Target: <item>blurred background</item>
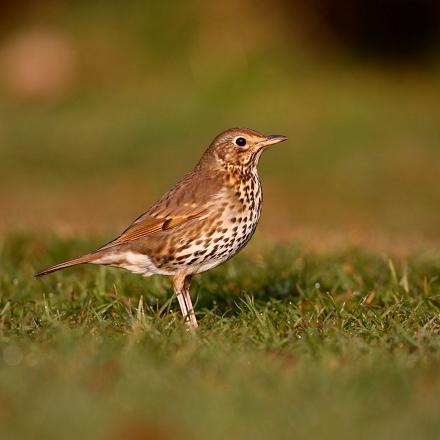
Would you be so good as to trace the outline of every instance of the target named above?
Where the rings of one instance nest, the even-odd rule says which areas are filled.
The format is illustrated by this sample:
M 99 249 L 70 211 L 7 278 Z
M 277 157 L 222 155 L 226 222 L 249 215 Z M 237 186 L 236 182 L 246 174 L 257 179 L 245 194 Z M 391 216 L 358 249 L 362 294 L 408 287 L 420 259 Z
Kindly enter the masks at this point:
M 222 1 L 180 0 L 139 2 L 97 1 L 1 0 L 0 25 L 0 234 L 12 231 L 53 231 L 58 234 L 99 234 L 106 238 L 122 229 L 192 167 L 215 135 L 226 128 L 239 126 L 288 135 L 290 141 L 268 151 L 261 160 L 260 173 L 265 191 L 265 202 L 259 239 L 298 239 L 318 246 L 343 242 L 400 247 L 440 243 L 440 7 L 437 0 L 308 0 L 259 2 L 251 0 Z

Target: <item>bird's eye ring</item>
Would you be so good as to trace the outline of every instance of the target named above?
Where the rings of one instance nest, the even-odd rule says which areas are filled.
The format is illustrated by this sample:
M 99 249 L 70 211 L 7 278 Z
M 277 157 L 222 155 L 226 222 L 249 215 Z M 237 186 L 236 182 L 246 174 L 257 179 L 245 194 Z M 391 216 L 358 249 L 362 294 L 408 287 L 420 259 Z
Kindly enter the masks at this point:
M 245 138 L 243 137 L 238 137 L 237 139 L 236 137 L 235 144 L 238 146 L 243 147 L 245 146 L 247 142 Z

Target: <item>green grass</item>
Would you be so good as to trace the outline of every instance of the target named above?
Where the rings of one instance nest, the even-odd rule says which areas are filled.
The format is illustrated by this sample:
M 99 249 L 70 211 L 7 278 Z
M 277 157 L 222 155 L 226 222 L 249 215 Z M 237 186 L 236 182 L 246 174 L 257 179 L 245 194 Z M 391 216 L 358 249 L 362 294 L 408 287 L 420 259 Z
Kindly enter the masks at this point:
M 194 335 L 186 331 L 166 278 L 146 279 L 120 271 L 96 267 L 73 268 L 42 279 L 32 279 L 34 269 L 94 247 L 96 241 L 50 237 L 14 236 L 1 241 L 0 304 L 0 438 L 137 439 L 275 438 L 279 439 L 350 438 L 439 438 L 440 432 L 438 409 L 440 402 L 440 260 L 436 254 L 415 254 L 403 259 L 354 249 L 313 253 L 296 244 L 264 246 L 252 245 L 246 252 L 220 268 L 195 278 L 192 291 L 201 328 Z
M 440 254 L 413 250 L 404 258 L 359 248 L 331 251 L 333 244 L 358 242 L 370 248 L 414 249 L 433 248 L 440 242 L 439 123 L 440 64 L 437 59 L 424 66 L 375 64 L 330 51 L 313 52 L 306 42 L 291 35 L 292 25 L 278 8 L 250 8 L 248 1 L 234 1 L 220 9 L 216 2 L 151 2 L 121 6 L 114 1 L 91 5 L 84 2 L 27 12 L 30 21 L 19 15 L 4 28 L 0 57 L 11 40 L 35 28 L 47 31 L 69 45 L 75 55 L 71 87 L 56 99 L 34 99 L 13 91 L 0 75 L 0 341 L 0 438 L 138 440 L 209 439 L 436 439 L 440 437 L 440 277 Z M 259 235 L 305 241 L 270 245 L 252 243 L 244 253 L 222 267 L 194 279 L 192 291 L 201 328 L 194 335 L 187 332 L 166 278 L 144 279 L 126 272 L 96 267 L 73 268 L 38 280 L 31 277 L 35 270 L 96 248 L 147 208 L 194 165 L 209 142 L 220 131 L 231 126 L 248 126 L 264 132 L 288 134 L 290 141 L 264 155 L 259 168 L 266 198 Z M 91 239 L 97 230 L 102 239 Z

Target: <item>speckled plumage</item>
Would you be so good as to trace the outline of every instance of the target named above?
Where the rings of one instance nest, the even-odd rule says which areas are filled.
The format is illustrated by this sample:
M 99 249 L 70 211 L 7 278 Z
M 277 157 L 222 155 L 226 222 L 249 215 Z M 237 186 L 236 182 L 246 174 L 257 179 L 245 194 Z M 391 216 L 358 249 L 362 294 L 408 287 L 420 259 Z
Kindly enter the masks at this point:
M 119 237 L 92 253 L 48 268 L 35 275 L 42 275 L 77 264 L 86 263 L 100 264 L 123 268 L 147 276 L 159 274 L 172 276 L 174 288 L 187 323 L 194 328 L 197 324 L 189 294 L 189 284 L 192 275 L 206 271 L 228 260 L 243 248 L 253 235 L 260 217 L 262 198 L 262 190 L 257 171 L 258 162 L 262 152 L 267 146 L 284 141 L 287 137 L 278 135 L 266 136 L 253 130 L 236 128 L 225 131 L 215 138 L 193 170 L 182 179 L 146 212 L 137 218 Z

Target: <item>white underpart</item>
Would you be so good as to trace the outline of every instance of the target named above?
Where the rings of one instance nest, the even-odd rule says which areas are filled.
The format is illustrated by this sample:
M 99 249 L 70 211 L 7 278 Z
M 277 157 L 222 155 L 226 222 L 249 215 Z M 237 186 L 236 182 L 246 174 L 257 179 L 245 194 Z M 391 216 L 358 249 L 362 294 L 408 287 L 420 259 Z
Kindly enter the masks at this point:
M 221 264 L 229 258 L 229 256 L 225 257 L 223 257 L 215 260 L 208 263 L 203 264 L 197 267 L 197 269 L 193 272 L 196 273 L 200 273 L 204 272 Z
M 100 264 L 121 267 L 133 273 L 140 274 L 144 276 L 150 276 L 156 274 L 167 275 L 171 275 L 172 272 L 157 268 L 152 262 L 150 258 L 147 255 L 128 251 L 122 252 L 115 252 L 104 256 L 99 259 L 93 261 L 94 264 Z

